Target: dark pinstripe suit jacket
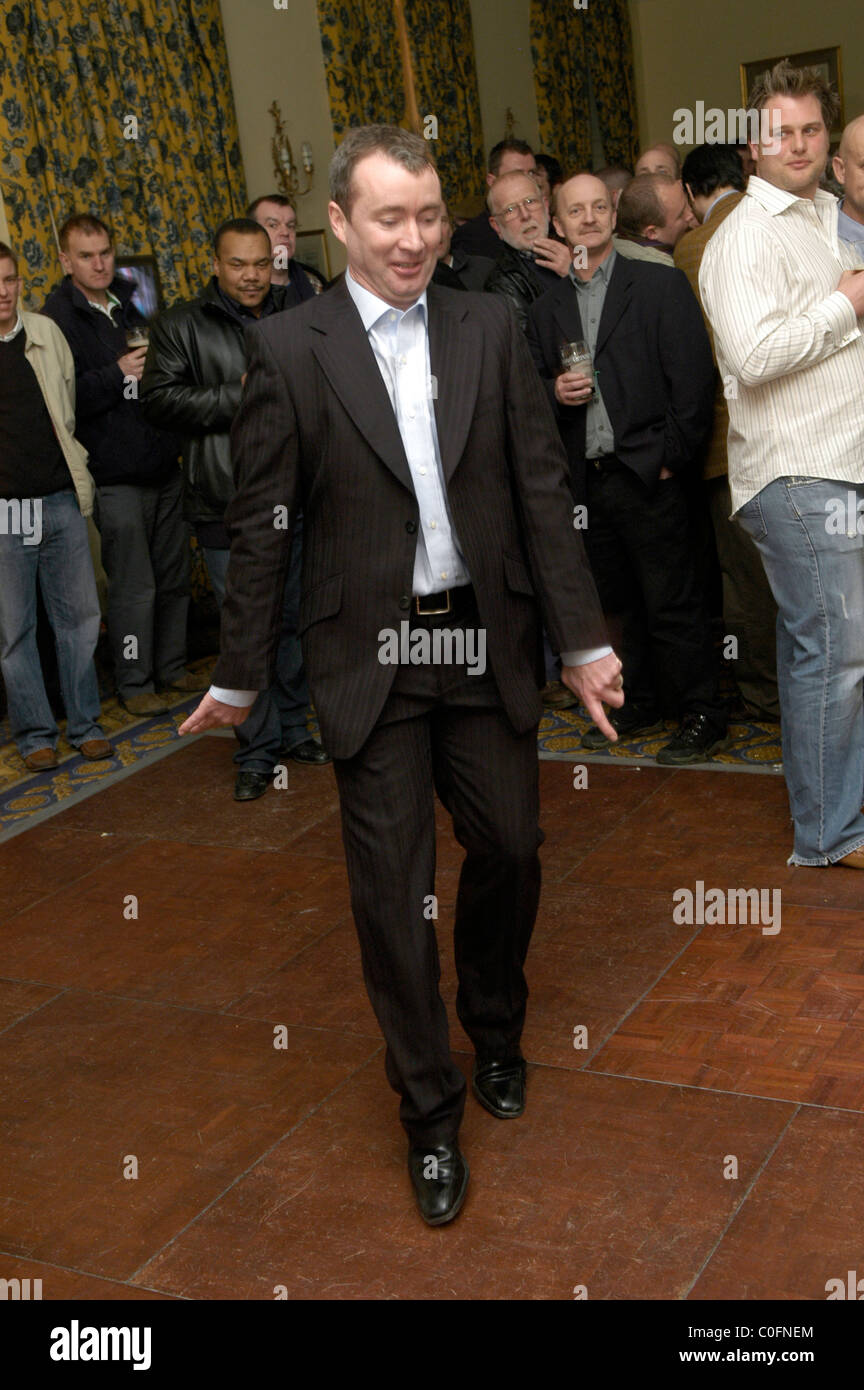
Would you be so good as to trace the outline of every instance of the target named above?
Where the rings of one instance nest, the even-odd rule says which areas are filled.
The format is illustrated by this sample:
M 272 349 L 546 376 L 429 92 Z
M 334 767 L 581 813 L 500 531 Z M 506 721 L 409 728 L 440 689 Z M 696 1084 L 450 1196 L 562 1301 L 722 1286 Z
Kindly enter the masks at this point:
M 326 294 L 247 329 L 248 377 L 232 433 L 232 451 L 238 490 L 226 516 L 233 538 L 215 685 L 238 689 L 264 689 L 270 684 L 282 609 L 282 591 L 295 512 L 305 516 L 300 632 L 309 683 L 325 744 L 336 759 L 358 752 L 380 714 L 397 667 L 379 663 L 379 632 L 408 620 L 419 512 L 395 415 L 361 321 L 344 282 Z M 606 642 L 605 626 L 580 535 L 574 530 L 566 461 L 549 403 L 514 318 L 498 297 L 428 286 L 428 313 L 431 371 L 437 383 L 436 420 L 452 521 L 470 572 L 486 634 L 488 660 L 513 729 L 524 733 L 541 715 L 538 685 L 543 680 L 540 614 L 558 651 L 592 647 Z

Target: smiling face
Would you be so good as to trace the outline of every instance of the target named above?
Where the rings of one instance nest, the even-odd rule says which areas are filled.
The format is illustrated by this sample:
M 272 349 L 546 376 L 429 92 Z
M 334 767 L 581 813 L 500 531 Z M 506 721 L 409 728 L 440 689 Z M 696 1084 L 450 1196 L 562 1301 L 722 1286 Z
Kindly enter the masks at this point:
M 766 110 L 770 132 L 779 130 L 779 141 L 751 143 L 750 148 L 756 163 L 756 170 L 759 177 L 796 196 L 813 198 L 826 165 L 830 141 L 829 133 L 825 126 L 819 101 L 814 95 L 800 97 L 776 96 L 769 98 L 761 118 L 764 123 Z
M 17 309 L 20 281 L 13 261 L 7 257 L 1 257 L 0 262 L 0 336 L 12 331 L 17 321 Z
M 73 285 L 83 293 L 88 300 L 103 302 L 114 277 L 114 252 L 108 236 L 100 231 L 90 232 L 74 229 L 69 233 L 66 251 L 60 251 L 61 264 L 65 273 L 71 276 Z
M 602 259 L 611 244 L 615 221 L 615 213 L 609 192 L 601 180 L 591 175 L 579 175 L 567 181 L 557 190 L 555 225 L 560 235 L 564 237 L 571 249 L 585 246 L 589 260 Z
M 442 196 L 438 176 L 431 166 L 416 175 L 378 150 L 358 161 L 354 168 L 352 183 L 352 202 L 349 216 L 336 202 L 331 202 L 328 209 L 333 232 L 346 247 L 349 269 L 356 282 L 395 308 L 405 309 L 414 304 L 426 288 L 437 263 L 441 241 Z
M 222 234 L 218 252 L 214 258 L 214 270 L 219 286 L 230 298 L 252 310 L 258 308 L 266 297 L 271 281 L 271 262 L 269 241 L 262 228 L 261 234 L 230 231 Z

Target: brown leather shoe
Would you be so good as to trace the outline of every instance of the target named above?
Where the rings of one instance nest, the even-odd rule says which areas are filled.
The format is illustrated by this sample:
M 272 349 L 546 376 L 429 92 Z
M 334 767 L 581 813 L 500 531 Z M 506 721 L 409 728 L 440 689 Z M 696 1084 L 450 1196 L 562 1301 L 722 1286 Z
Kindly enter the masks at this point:
M 211 682 L 206 675 L 187 670 L 183 675 L 169 684 L 159 687 L 167 692 L 202 693 L 210 689 Z
M 98 761 L 107 760 L 113 757 L 113 747 L 106 738 L 86 740 L 79 746 L 78 750 L 84 759 L 90 761 Z
M 170 708 L 164 699 L 151 692 L 146 692 L 141 694 L 119 697 L 121 703 L 127 711 L 136 715 L 157 715 L 169 712 Z
M 835 866 L 841 866 L 854 869 L 859 869 L 864 870 L 864 847 L 860 847 L 846 855 L 838 861 L 835 861 Z
M 24 757 L 25 766 L 32 771 L 37 772 L 58 767 L 58 761 L 55 750 L 47 746 L 36 750 Z

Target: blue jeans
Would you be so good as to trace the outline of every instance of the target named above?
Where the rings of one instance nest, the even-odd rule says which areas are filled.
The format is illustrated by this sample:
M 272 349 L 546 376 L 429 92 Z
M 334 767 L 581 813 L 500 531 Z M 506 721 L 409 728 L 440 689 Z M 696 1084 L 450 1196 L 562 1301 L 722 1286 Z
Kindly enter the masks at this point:
M 310 699 L 297 632 L 302 556 L 302 523 L 298 520 L 293 537 L 290 563 L 284 589 L 282 621 L 277 649 L 274 680 L 269 690 L 259 693 L 246 719 L 234 729 L 239 747 L 234 757 L 235 764 L 243 770 L 270 774 L 283 754 L 308 739 L 307 716 Z M 214 594 L 220 607 L 224 598 L 230 550 L 202 547 Z
M 73 490 L 67 490 L 42 497 L 42 523 L 39 544 L 25 544 L 22 536 L 0 533 L 0 665 L 7 694 L 11 732 L 22 758 L 43 747 L 55 747 L 59 731 L 46 694 L 36 640 L 38 582 L 55 639 L 60 684 L 67 720 L 66 738 L 74 745 L 103 736 L 99 721 L 101 711 L 97 677 L 93 657 L 99 633 L 100 612 L 86 525 Z
M 860 810 L 864 793 L 864 535 L 858 534 L 855 515 L 839 534 L 833 521 L 837 499 L 864 502 L 864 486 L 797 475 L 775 480 L 742 507 L 736 516 L 759 550 L 777 605 L 777 660 L 784 767 L 794 825 L 794 851 L 788 862 L 800 865 L 826 865 L 864 845 L 864 816 Z

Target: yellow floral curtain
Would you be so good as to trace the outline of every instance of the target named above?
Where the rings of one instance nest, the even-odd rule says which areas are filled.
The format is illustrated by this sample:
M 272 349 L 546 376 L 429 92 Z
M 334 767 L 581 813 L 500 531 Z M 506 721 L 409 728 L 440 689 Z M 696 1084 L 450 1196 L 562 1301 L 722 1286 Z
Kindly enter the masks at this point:
M 421 126 L 439 170 L 445 197 L 454 201 L 484 185 L 483 141 L 469 0 L 403 0 Z M 393 0 L 318 0 L 318 15 L 333 126 L 338 140 L 351 127 L 371 123 L 406 125 L 406 95 Z
M 566 172 L 591 166 L 590 83 L 606 162 L 632 168 L 637 156 L 638 134 L 631 32 L 626 0 L 588 0 L 584 9 L 574 7 L 573 0 L 532 0 L 530 16 L 531 45 L 542 150 L 558 157 Z
M 218 0 L 21 0 L 5 7 L 3 44 L 0 48 L 0 179 L 11 238 L 24 261 L 28 306 L 37 307 L 61 274 L 51 216 L 58 227 L 73 212 L 91 212 L 110 225 L 118 253 L 155 255 L 167 303 L 195 294 L 210 273 L 212 232 L 221 220 L 244 211 L 246 194 L 221 17 Z

